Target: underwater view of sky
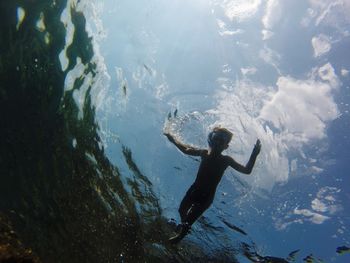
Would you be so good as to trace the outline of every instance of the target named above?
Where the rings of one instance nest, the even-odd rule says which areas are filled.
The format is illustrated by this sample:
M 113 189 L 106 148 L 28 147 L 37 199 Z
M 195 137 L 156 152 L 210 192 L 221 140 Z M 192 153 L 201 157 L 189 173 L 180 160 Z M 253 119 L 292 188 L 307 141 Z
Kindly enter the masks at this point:
M 199 163 L 176 150 L 163 135 L 163 129 L 168 129 L 184 142 L 200 147 L 207 147 L 206 136 L 213 127 L 221 125 L 231 130 L 235 135 L 226 153 L 245 165 L 257 138 L 262 141 L 262 150 L 252 174 L 248 176 L 228 169 L 219 186 L 213 205 L 204 215 L 212 226 L 220 226 L 223 220 L 239 226 L 253 238 L 258 250 L 265 255 L 286 256 L 291 251 L 300 249 L 302 255 L 312 254 L 326 262 L 350 262 L 350 254 L 338 255 L 335 251 L 338 246 L 350 246 L 350 180 L 349 175 L 350 163 L 350 106 L 350 0 L 310 0 L 306 1 L 280 0 L 170 0 L 104 0 L 87 3 L 88 23 L 96 45 L 96 53 L 103 72 L 100 82 L 104 85 L 94 96 L 98 112 L 98 120 L 108 157 L 124 174 L 128 174 L 127 165 L 121 156 L 124 145 L 130 148 L 140 170 L 152 181 L 166 217 L 178 219 L 177 208 L 186 191 L 194 180 Z M 193 232 L 187 238 L 199 242 L 222 242 L 222 233 L 237 239 L 238 234 L 226 228 L 207 234 L 201 223 L 195 223 Z M 82 70 L 77 63 L 75 71 L 78 76 Z M 169 112 L 174 118 L 167 119 Z M 81 98 L 76 94 L 77 102 Z

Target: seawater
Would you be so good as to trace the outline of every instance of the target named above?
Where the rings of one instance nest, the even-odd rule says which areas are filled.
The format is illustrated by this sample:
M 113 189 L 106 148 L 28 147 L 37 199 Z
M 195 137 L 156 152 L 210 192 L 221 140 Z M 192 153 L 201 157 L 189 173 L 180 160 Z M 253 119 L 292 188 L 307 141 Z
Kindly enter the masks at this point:
M 47 0 L 43 1 L 24 1 L 14 0 L 0 2 L 1 25 L 0 30 L 0 110 L 1 114 L 0 183 L 0 260 L 23 256 L 39 262 L 249 262 L 288 262 L 294 260 L 299 251 L 292 251 L 286 259 L 260 255 L 253 240 L 244 230 L 224 220 L 225 225 L 236 233 L 235 238 L 229 238 L 222 229 L 213 227 L 205 216 L 199 221 L 205 232 L 204 237 L 198 241 L 185 240 L 176 247 L 166 243 L 173 230 L 168 224 L 153 184 L 139 168 L 130 148 L 123 146 L 119 156 L 127 163 L 128 177 L 107 158 L 101 137 L 102 131 L 96 117 L 96 111 L 104 92 L 104 70 L 96 57 L 94 39 L 88 31 L 82 1 Z

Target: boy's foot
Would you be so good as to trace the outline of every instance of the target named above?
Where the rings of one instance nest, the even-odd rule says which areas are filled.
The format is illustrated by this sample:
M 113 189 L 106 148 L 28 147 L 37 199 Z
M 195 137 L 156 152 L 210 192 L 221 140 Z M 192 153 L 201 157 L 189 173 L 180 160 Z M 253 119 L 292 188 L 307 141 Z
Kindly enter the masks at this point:
M 179 225 L 180 229 L 180 232 L 176 235 L 175 236 L 170 238 L 169 241 L 171 244 L 175 244 L 181 241 L 186 235 L 189 231 L 190 229 L 190 225 L 186 223 L 183 223 Z

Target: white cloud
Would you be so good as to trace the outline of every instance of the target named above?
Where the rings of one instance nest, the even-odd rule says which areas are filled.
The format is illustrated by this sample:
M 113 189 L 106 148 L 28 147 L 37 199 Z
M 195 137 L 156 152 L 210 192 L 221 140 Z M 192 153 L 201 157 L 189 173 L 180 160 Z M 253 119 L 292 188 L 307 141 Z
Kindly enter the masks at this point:
M 220 19 L 218 19 L 216 20 L 218 25 L 220 29 L 225 29 L 226 31 L 226 23 Z
M 281 74 L 281 73 L 278 66 L 279 66 L 279 62 L 281 58 L 280 54 L 273 50 L 265 46 L 263 50 L 262 48 L 259 53 L 259 57 L 264 60 L 267 64 L 269 64 L 274 67 L 279 74 Z
M 294 214 L 297 215 L 301 215 L 306 217 L 308 221 L 309 221 L 315 224 L 321 224 L 325 221 L 329 219 L 330 219 L 330 217 L 322 215 L 323 214 L 316 213 L 311 211 L 307 209 L 300 209 L 300 210 L 296 208 L 295 210 L 294 208 Z
M 266 5 L 265 12 L 264 17 L 263 15 L 262 21 L 264 28 L 262 31 L 263 40 L 266 40 L 272 37 L 274 33 L 271 31 L 276 24 L 280 21 L 282 14 L 282 8 L 279 0 L 268 0 Z
M 328 63 L 318 69 L 318 76 L 324 81 L 329 83 L 332 88 L 335 88 L 339 86 L 339 81 L 337 76 L 335 73 L 334 69 L 330 63 Z
M 274 34 L 272 31 L 267 30 L 263 29 L 265 30 L 262 30 L 263 40 L 266 40 L 271 38 Z
M 342 207 L 338 202 L 336 198 L 336 196 L 340 193 L 340 189 L 333 187 L 325 186 L 327 187 L 322 187 L 318 192 L 316 196 L 318 196 L 312 202 L 312 208 L 316 211 L 326 212 L 330 214 L 334 214 L 342 209 Z M 316 209 L 320 209 L 321 207 L 322 211 Z
M 222 36 L 230 36 L 240 34 L 244 32 L 242 29 L 230 30 L 227 29 L 227 26 L 225 22 L 219 19 L 217 19 L 217 23 L 219 27 L 219 34 Z
M 329 75 L 332 73 L 328 73 L 325 75 L 321 75 L 323 80 L 331 80 L 331 83 L 327 83 L 313 79 L 299 80 L 289 77 L 280 77 L 277 82 L 278 91 L 274 95 L 270 101 L 265 105 L 261 111 L 260 118 L 261 118 L 271 123 L 279 130 L 281 134 L 285 134 L 284 139 L 292 143 L 306 143 L 314 139 L 321 139 L 326 136 L 325 132 L 326 122 L 334 120 L 339 115 L 337 107 L 331 95 L 331 90 L 335 87 L 331 85 L 336 83 Z
M 322 201 L 317 198 L 316 198 L 312 201 L 311 205 L 313 210 L 317 211 L 318 212 L 326 212 L 327 210 L 327 206 Z
M 310 8 L 307 9 L 307 14 L 306 16 L 302 18 L 301 23 L 301 25 L 305 27 L 309 26 L 309 25 L 314 17 L 315 18 L 316 14 L 317 15 L 314 9 Z
M 248 67 L 246 68 L 241 68 L 241 73 L 245 76 L 250 75 L 254 75 L 257 71 L 258 70 L 254 67 Z
M 245 21 L 255 15 L 259 8 L 261 4 L 261 0 L 226 0 L 222 5 L 223 8 L 226 16 L 231 20 L 235 20 L 239 22 Z
M 310 9 L 309 8 L 306 16 L 302 19 L 301 24 L 307 26 L 313 21 L 316 26 L 323 25 L 331 26 L 338 32 L 345 36 L 349 34 L 348 30 L 350 21 L 350 16 L 348 15 L 350 12 L 350 1 L 346 0 L 309 0 Z
M 265 14 L 262 19 L 262 22 L 266 30 L 267 29 L 272 29 L 275 24 L 280 20 L 282 13 L 282 9 L 279 0 L 268 0 L 267 3 L 266 7 Z
M 342 70 L 341 68 L 341 74 L 344 78 L 345 77 L 349 75 L 349 70 L 343 68 Z
M 325 170 L 316 166 L 311 166 L 311 171 L 316 174 L 318 174 L 324 171 Z
M 291 172 L 295 172 L 296 171 L 298 167 L 298 162 L 297 164 L 298 160 L 297 159 L 293 159 L 290 163 L 290 168 Z
M 229 30 L 221 31 L 218 33 L 222 36 L 231 36 L 243 33 L 243 30 L 239 29 L 232 31 Z
M 295 161 L 289 160 L 290 151 L 303 154 L 303 147 L 314 141 L 326 138 L 326 128 L 327 124 L 337 118 L 339 113 L 332 94 L 339 86 L 339 82 L 332 66 L 329 63 L 321 67 L 313 70 L 310 74 L 309 78 L 301 80 L 286 76 L 279 77 L 275 87 L 267 87 L 249 80 L 249 74 L 255 72 L 255 68 L 241 68 L 242 73 L 246 74 L 242 80 L 234 82 L 227 79 L 220 79 L 219 83 L 224 89 L 217 94 L 218 106 L 212 112 L 217 120 L 216 125 L 223 125 L 233 131 L 236 136 L 232 144 L 232 155 L 238 158 L 237 160 L 244 162 L 248 159 L 251 150 L 256 138 L 260 138 L 264 148 L 258 159 L 262 161 L 255 170 L 256 175 L 245 180 L 257 187 L 270 190 L 276 182 L 282 183 L 288 181 L 289 173 L 298 169 L 296 157 L 292 156 Z M 314 163 L 309 171 L 314 173 L 322 171 Z M 308 158 L 303 155 L 303 159 Z
M 334 187 L 325 186 L 319 189 L 317 193 L 315 198 L 311 201 L 311 209 L 299 209 L 298 207 L 289 212 L 283 217 L 276 218 L 275 226 L 277 229 L 282 230 L 291 225 L 296 223 L 301 224 L 305 222 L 310 222 L 316 224 L 321 224 L 332 217 L 338 211 L 342 210 L 342 207 L 336 197 L 340 190 Z
M 318 13 L 318 16 L 316 20 L 316 25 L 318 25 L 321 23 L 333 23 L 336 21 L 330 21 L 333 20 L 332 16 L 333 16 L 335 12 L 337 12 L 338 7 L 343 5 L 343 1 L 323 0 L 322 1 L 318 0 L 310 0 L 312 7 L 316 9 Z
M 321 35 L 312 38 L 311 42 L 314 49 L 314 57 L 319 57 L 329 52 L 331 48 L 331 42 L 328 36 L 327 36 L 323 34 L 319 34 Z

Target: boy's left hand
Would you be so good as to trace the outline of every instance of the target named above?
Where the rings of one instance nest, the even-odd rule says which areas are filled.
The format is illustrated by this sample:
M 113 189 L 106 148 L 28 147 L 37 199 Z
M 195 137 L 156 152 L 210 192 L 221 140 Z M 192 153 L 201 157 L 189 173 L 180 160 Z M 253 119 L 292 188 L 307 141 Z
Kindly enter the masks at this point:
M 174 140 L 173 136 L 169 133 L 167 132 L 162 133 L 167 137 L 169 141 L 173 142 Z

